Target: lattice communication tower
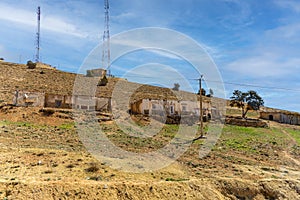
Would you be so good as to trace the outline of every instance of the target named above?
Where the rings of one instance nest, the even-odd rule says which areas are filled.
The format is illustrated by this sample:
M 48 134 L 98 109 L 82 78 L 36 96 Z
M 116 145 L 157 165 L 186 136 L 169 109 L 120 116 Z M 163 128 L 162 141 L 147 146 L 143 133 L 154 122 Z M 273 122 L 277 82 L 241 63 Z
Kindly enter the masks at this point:
M 40 52 L 40 17 L 41 13 L 40 6 L 38 6 L 37 11 L 37 26 L 36 41 L 36 52 L 35 61 L 38 62 L 40 61 L 40 54 L 39 56 Z
M 102 59 L 102 68 L 107 70 L 107 75 L 110 76 L 111 76 L 110 64 L 110 42 L 109 19 L 109 0 L 104 0 L 104 6 L 105 14 L 104 27 L 103 42 Z

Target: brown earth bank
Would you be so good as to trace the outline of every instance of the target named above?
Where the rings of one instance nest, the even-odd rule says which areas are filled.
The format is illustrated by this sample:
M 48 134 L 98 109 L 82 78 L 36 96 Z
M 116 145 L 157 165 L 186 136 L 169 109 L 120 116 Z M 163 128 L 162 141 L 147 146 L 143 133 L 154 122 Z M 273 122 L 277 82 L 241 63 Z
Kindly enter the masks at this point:
M 222 133 L 209 153 L 203 157 L 199 157 L 200 150 L 209 138 L 209 124 L 205 122 L 205 131 L 208 131 L 207 138 L 196 140 L 190 145 L 186 152 L 170 165 L 161 169 L 143 173 L 125 172 L 112 168 L 109 163 L 97 159 L 85 148 L 78 134 L 78 124 L 74 122 L 74 117 L 78 117 L 78 113 L 68 110 L 58 110 L 54 112 L 49 112 L 38 108 L 6 106 L 11 102 L 15 89 L 60 94 L 72 95 L 74 82 L 77 75 L 60 71 L 49 67 L 38 67 L 34 69 L 29 69 L 24 65 L 4 62 L 0 62 L 0 199 L 236 199 L 240 200 L 261 199 L 300 199 L 300 127 L 264 121 L 269 126 L 265 128 L 244 127 L 226 124 L 223 128 Z M 141 138 L 128 135 L 115 121 L 99 122 L 99 129 L 103 130 L 107 138 L 117 146 L 129 152 L 144 153 L 158 150 L 174 139 L 179 129 L 179 125 L 165 125 L 155 122 L 161 127 L 159 132 L 151 138 Z M 170 90 L 151 86 L 140 87 L 133 98 L 148 97 L 162 98 L 174 95 Z M 97 88 L 99 96 L 110 97 L 114 86 L 119 81 L 127 81 L 115 78 L 110 78 L 107 86 Z M 132 117 L 138 127 L 148 129 L 149 119 L 144 121 L 136 117 Z M 239 116 L 241 111 L 231 107 L 227 112 L 229 116 Z M 89 78 L 79 75 L 87 86 L 95 83 L 94 78 Z M 258 112 L 249 112 L 248 117 L 257 118 Z M 191 128 L 187 126 L 182 127 L 186 130 Z
M 68 95 L 76 94 L 89 95 L 95 95 L 99 97 L 111 97 L 115 88 L 122 91 L 124 87 L 128 89 L 129 87 L 134 88 L 134 95 L 132 95 L 131 100 L 143 98 L 153 98 L 160 99 L 168 97 L 170 99 L 177 99 L 176 92 L 170 89 L 148 85 L 144 85 L 127 81 L 125 79 L 109 77 L 108 82 L 106 86 L 96 87 L 100 77 L 87 77 L 82 74 L 69 73 L 52 68 L 37 67 L 34 69 L 28 69 L 27 65 L 5 62 L 0 62 L 0 101 L 3 101 L 7 103 L 12 103 L 15 90 L 31 92 L 38 92 L 51 94 Z M 190 96 L 190 93 L 186 92 L 181 92 L 180 96 Z
M 199 159 L 199 150 L 206 139 L 196 140 L 184 154 L 171 165 L 156 171 L 140 173 L 129 173 L 114 169 L 107 163 L 96 159 L 89 153 L 81 142 L 77 132 L 76 125 L 72 119 L 72 114 L 63 113 L 71 117 L 62 117 L 56 113 L 50 116 L 46 116 L 36 108 L 3 107 L 0 112 L 0 198 L 5 199 L 299 199 L 300 195 L 300 146 L 299 141 L 300 126 L 283 125 L 269 122 L 269 128 L 256 128 L 225 125 L 221 137 L 208 155 Z M 98 125 L 104 130 L 106 135 L 114 144 L 127 151 L 140 152 L 154 151 L 160 148 L 173 138 L 178 129 L 178 125 L 164 125 L 160 133 L 151 139 L 141 139 L 130 136 L 122 132 L 115 122 L 103 122 Z
M 110 199 L 133 199 L 135 200 L 144 199 L 213 199 L 217 200 L 230 199 L 299 199 L 299 194 L 296 190 L 300 187 L 292 181 L 286 180 L 280 180 L 276 181 L 268 180 L 263 180 L 253 183 L 248 181 L 240 180 L 217 179 L 213 180 L 205 179 L 198 179 L 181 182 L 141 182 L 137 181 L 133 182 L 129 181 L 119 182 L 92 182 L 82 181 L 78 182 L 48 181 L 47 183 L 43 182 L 30 182 L 23 183 L 19 182 L 3 183 L 0 186 L 0 190 L 5 191 L 5 195 L 8 195 L 12 199 Z

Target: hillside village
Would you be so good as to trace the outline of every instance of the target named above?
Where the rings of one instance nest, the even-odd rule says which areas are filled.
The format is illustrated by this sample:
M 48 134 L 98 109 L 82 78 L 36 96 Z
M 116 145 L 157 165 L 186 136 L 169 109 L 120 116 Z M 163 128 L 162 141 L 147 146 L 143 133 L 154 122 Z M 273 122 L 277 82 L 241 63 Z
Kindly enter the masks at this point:
M 55 69 L 47 68 L 39 66 L 35 69 L 27 69 L 26 65 L 2 64 L 3 70 L 7 67 L 12 71 L 7 74 L 11 75 L 18 71 L 22 72 L 23 78 L 19 79 L 15 78 L 13 83 L 8 83 L 2 86 L 3 95 L 2 100 L 17 106 L 27 106 L 51 108 L 93 110 L 101 112 L 111 112 L 112 107 L 116 102 L 113 92 L 120 94 L 126 88 L 134 88 L 133 94 L 129 94 L 130 98 L 128 102 L 128 110 L 135 114 L 139 114 L 152 115 L 154 114 L 161 115 L 165 110 L 167 115 L 180 115 L 184 113 L 188 114 L 192 113 L 199 116 L 199 97 L 192 93 L 181 91 L 174 91 L 170 89 L 134 83 L 118 78 L 109 78 L 107 85 L 96 87 L 100 77 L 93 77 L 82 75 L 78 75 L 59 71 Z M 221 115 L 216 111 L 216 107 L 212 107 L 211 100 L 207 97 L 203 97 L 204 115 L 211 119 L 212 111 L 217 118 Z M 78 87 L 73 87 L 75 80 Z M 118 89 L 114 89 L 116 84 L 118 85 Z M 39 84 L 38 88 L 33 86 Z M 32 80 L 31 84 L 28 80 Z M 127 94 L 121 94 L 127 96 Z
M 42 108 L 73 109 L 87 110 L 103 112 L 112 112 L 112 107 L 116 107 L 117 102 L 116 95 L 112 93 L 114 92 L 124 96 L 117 98 L 122 99 L 130 95 L 125 110 L 133 114 L 151 115 L 154 116 L 165 115 L 173 118 L 183 115 L 195 115 L 196 122 L 200 115 L 199 100 L 199 95 L 182 91 L 175 91 L 171 89 L 133 83 L 123 79 L 110 77 L 107 84 L 103 86 L 96 86 L 99 80 L 99 76 L 105 75 L 102 70 L 99 75 L 91 75 L 93 70 L 88 70 L 86 75 L 75 74 L 59 71 L 49 65 L 41 63 L 34 69 L 28 69 L 28 66 L 18 64 L 2 62 L 0 68 L 7 73 L 1 76 L 2 82 L 0 98 L 2 102 L 18 106 L 30 106 Z M 295 125 L 300 125 L 300 114 L 298 113 L 262 107 L 259 112 L 259 118 L 266 120 Z M 221 118 L 226 113 L 225 106 L 228 106 L 228 100 L 223 100 L 213 97 L 212 98 L 203 96 L 203 112 L 204 120 Z M 133 88 L 132 94 L 122 93 L 129 88 Z M 12 82 L 5 81 L 10 77 Z M 170 120 L 175 123 L 177 120 Z M 76 86 L 73 85 L 76 80 Z
M 300 113 L 268 107 L 264 103 L 282 106 L 288 109 L 299 109 L 297 96 L 299 81 L 299 22 L 300 4 L 297 0 L 279 1 L 244 1 L 234 0 L 212 1 L 114 1 L 107 0 L 81 1 L 10 1 L 0 2 L 0 21 L 2 30 L 0 40 L 0 76 L 0 200 L 52 199 L 57 200 L 79 199 L 104 200 L 160 200 L 164 199 L 207 200 L 300 200 Z M 126 72 L 141 81 L 142 68 L 149 84 L 140 84 L 115 75 Z M 199 83 L 198 93 L 180 90 L 180 85 L 186 77 L 194 88 L 194 83 Z M 162 77 L 175 83 L 173 88 L 159 87 L 151 77 Z M 60 69 L 71 69 L 83 60 L 87 72 L 71 73 Z M 226 89 L 232 95 L 226 99 L 218 97 L 218 93 Z M 59 68 L 42 62 L 45 61 L 58 64 Z M 217 83 L 222 83 L 222 89 L 212 87 Z M 33 37 L 35 54 L 32 58 Z M 16 61 L 20 63 L 7 62 L 6 58 Z M 250 88 L 256 88 L 263 96 Z M 201 75 L 198 79 L 188 77 Z M 20 64 L 30 57 L 26 64 Z M 104 21 L 99 23 L 102 16 Z
M 141 199 L 141 195 L 147 199 L 262 199 L 298 199 L 300 192 L 299 160 L 300 156 L 300 130 L 298 113 L 263 107 L 258 111 L 249 111 L 248 120 L 240 118 L 240 108 L 229 107 L 229 101 L 216 98 L 203 96 L 203 115 L 205 131 L 212 121 L 226 121 L 219 139 L 208 155 L 200 159 L 199 150 L 206 141 L 205 137 L 194 141 L 189 148 L 176 162 L 160 170 L 147 173 L 126 173 L 112 168 L 106 163 L 93 157 L 83 144 L 76 131 L 78 124 L 74 123 L 74 116 L 81 112 L 96 114 L 100 127 L 111 141 L 124 150 L 139 153 L 146 153 L 160 149 L 176 136 L 180 122 L 186 130 L 199 126 L 199 95 L 187 92 L 129 82 L 119 78 L 109 78 L 106 86 L 96 86 L 100 78 L 60 71 L 48 65 L 40 64 L 34 69 L 29 69 L 26 65 L 0 61 L 0 149 L 1 153 L 0 162 L 0 185 L 0 197 L 4 199 L 34 199 L 37 195 L 42 199 L 100 199 L 137 199 Z M 122 131 L 114 119 L 124 112 L 142 128 L 147 128 L 151 118 L 162 124 L 161 129 L 153 138 L 140 138 L 129 135 Z

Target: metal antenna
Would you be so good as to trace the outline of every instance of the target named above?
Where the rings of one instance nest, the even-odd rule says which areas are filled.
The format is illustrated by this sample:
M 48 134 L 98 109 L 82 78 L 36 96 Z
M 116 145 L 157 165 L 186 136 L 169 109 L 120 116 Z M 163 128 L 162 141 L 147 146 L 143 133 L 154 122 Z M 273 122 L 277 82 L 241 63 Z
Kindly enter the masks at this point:
M 40 50 L 40 16 L 41 12 L 40 10 L 40 6 L 38 6 L 37 13 L 37 23 L 38 27 L 36 35 L 36 56 L 35 61 L 38 62 L 39 62 L 40 58 L 39 52 Z
M 105 17 L 104 24 L 103 44 L 102 59 L 102 68 L 107 70 L 107 74 L 110 78 L 111 74 L 110 67 L 110 40 L 109 23 L 109 0 L 104 0 Z

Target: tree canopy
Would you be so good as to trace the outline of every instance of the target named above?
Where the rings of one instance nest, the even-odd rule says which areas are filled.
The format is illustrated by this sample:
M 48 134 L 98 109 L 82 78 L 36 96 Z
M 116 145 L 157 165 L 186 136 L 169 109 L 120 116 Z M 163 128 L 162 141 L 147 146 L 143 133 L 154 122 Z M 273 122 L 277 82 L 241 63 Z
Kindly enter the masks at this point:
M 258 95 L 256 91 L 251 90 L 247 92 L 243 92 L 239 90 L 235 90 L 230 98 L 230 106 L 237 106 L 237 107 L 242 109 L 242 117 L 245 118 L 248 111 L 251 110 L 259 110 L 260 106 L 264 106 L 264 102 L 262 98 Z
M 199 89 L 197 94 L 200 95 L 201 94 L 203 96 L 207 95 L 206 94 L 206 90 L 203 88 L 201 88 L 201 93 Z

